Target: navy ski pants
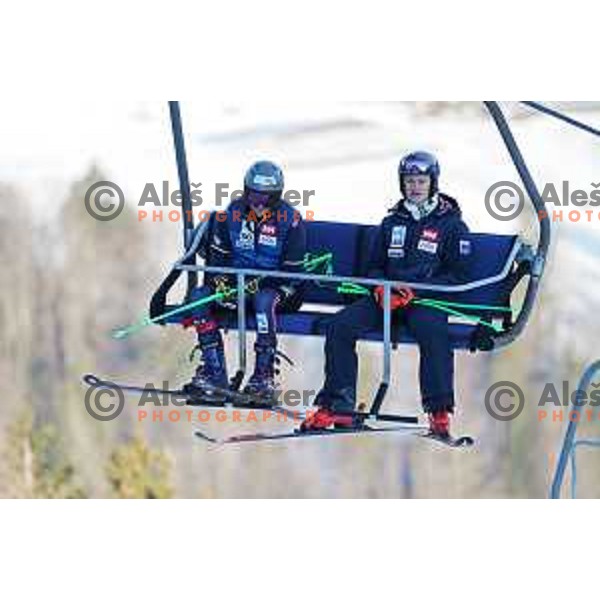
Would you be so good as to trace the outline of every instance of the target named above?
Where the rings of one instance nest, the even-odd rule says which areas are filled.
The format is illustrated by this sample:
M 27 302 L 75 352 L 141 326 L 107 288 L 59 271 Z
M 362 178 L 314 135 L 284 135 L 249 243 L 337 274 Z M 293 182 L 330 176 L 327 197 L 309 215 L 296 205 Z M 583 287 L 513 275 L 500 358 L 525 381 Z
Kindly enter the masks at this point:
M 257 320 L 257 344 L 262 345 L 275 346 L 277 342 L 276 333 L 276 312 L 289 310 L 289 302 L 279 303 L 279 293 L 273 289 L 264 289 L 255 294 L 247 296 L 247 304 Z M 193 309 L 193 314 L 196 321 L 201 322 L 215 323 L 213 327 L 208 328 L 211 332 L 217 329 L 214 311 L 219 306 L 213 303 Z M 198 301 L 211 296 L 216 292 L 208 285 L 195 290 L 192 296 L 192 301 Z
M 372 297 L 367 297 L 348 307 L 336 316 L 329 327 L 326 344 L 325 384 L 317 399 L 316 404 L 341 412 L 355 411 L 358 370 L 358 357 L 356 351 L 356 343 L 363 334 L 371 330 L 383 330 L 383 312 Z M 434 412 L 442 410 L 452 411 L 454 407 L 454 354 L 450 343 L 448 318 L 444 313 L 425 307 L 412 306 L 396 312 L 393 316 L 393 328 L 402 323 L 406 325 L 418 344 L 420 351 L 420 385 L 423 407 L 426 412 Z

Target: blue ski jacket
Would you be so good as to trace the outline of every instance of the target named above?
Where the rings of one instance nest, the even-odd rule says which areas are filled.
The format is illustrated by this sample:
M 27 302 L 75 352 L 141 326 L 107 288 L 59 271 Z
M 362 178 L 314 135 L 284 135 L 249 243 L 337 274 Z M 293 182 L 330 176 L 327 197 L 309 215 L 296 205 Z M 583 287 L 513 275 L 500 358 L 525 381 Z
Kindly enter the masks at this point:
M 404 201 L 399 202 L 381 224 L 373 240 L 371 247 L 368 273 L 369 277 L 411 283 L 427 283 L 437 285 L 450 285 L 466 282 L 466 267 L 472 255 L 472 247 L 467 235 L 469 231 L 462 219 L 462 213 L 457 200 L 443 194 L 439 194 L 439 203 L 437 208 L 429 215 L 417 222 L 404 205 Z
M 211 218 L 208 240 L 205 246 L 205 257 L 211 266 L 222 266 L 245 269 L 272 270 L 295 272 L 303 272 L 306 250 L 306 231 L 305 224 L 299 212 L 282 200 L 269 209 L 267 217 L 259 218 L 242 199 L 231 203 L 226 211 L 214 213 Z M 300 282 L 265 277 L 260 284 L 262 289 L 269 287 L 283 290 L 288 295 L 300 289 Z

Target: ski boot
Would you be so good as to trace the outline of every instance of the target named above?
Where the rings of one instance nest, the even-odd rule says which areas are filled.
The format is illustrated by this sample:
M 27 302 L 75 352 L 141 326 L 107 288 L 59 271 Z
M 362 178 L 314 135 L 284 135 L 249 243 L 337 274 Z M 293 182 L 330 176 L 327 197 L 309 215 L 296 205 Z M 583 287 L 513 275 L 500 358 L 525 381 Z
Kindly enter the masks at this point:
M 194 398 L 204 401 L 211 401 L 218 402 L 224 399 L 225 395 L 219 393 L 219 389 L 224 390 L 229 390 L 229 386 L 223 340 L 218 332 L 209 339 L 201 339 L 199 344 L 192 353 L 191 359 L 192 361 L 198 349 L 201 353 L 201 361 L 191 382 L 183 387 L 184 392 L 190 395 L 190 404 L 194 404 Z
M 428 414 L 430 427 L 429 434 L 434 437 L 437 437 L 441 439 L 451 439 L 450 428 L 450 413 L 445 410 Z
M 255 347 L 256 359 L 255 370 L 243 391 L 245 395 L 249 396 L 249 403 L 270 407 L 274 406 L 276 402 L 276 398 L 277 388 L 275 380 L 275 376 L 278 372 L 275 367 L 277 356 L 276 346 L 272 344 L 256 343 Z
M 321 407 L 316 412 L 309 414 L 300 427 L 300 432 L 307 433 L 332 429 L 357 429 L 361 425 L 353 415 L 346 415 L 337 413 L 326 407 Z

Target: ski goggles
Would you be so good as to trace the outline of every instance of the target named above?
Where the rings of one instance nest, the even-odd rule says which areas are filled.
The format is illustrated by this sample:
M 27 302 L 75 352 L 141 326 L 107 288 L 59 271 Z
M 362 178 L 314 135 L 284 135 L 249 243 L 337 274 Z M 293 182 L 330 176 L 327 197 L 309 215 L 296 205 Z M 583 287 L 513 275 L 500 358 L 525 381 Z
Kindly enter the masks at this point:
M 250 206 L 257 209 L 265 209 L 272 203 L 273 199 L 273 194 L 266 193 L 249 190 L 246 197 L 246 201 L 248 204 Z

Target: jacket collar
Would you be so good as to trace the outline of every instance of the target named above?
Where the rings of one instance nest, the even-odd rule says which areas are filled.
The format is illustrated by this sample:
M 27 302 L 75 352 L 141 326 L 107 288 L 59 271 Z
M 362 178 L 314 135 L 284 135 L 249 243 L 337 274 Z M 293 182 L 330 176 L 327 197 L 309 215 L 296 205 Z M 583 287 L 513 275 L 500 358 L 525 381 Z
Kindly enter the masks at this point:
M 405 219 L 411 219 L 416 222 L 429 218 L 444 217 L 453 214 L 460 218 L 462 214 L 461 208 L 455 199 L 440 192 L 436 197 L 426 202 L 424 208 L 424 216 L 421 216 L 420 207 L 417 208 L 417 219 L 411 210 L 409 201 L 402 199 L 391 209 L 390 213 L 395 214 Z

